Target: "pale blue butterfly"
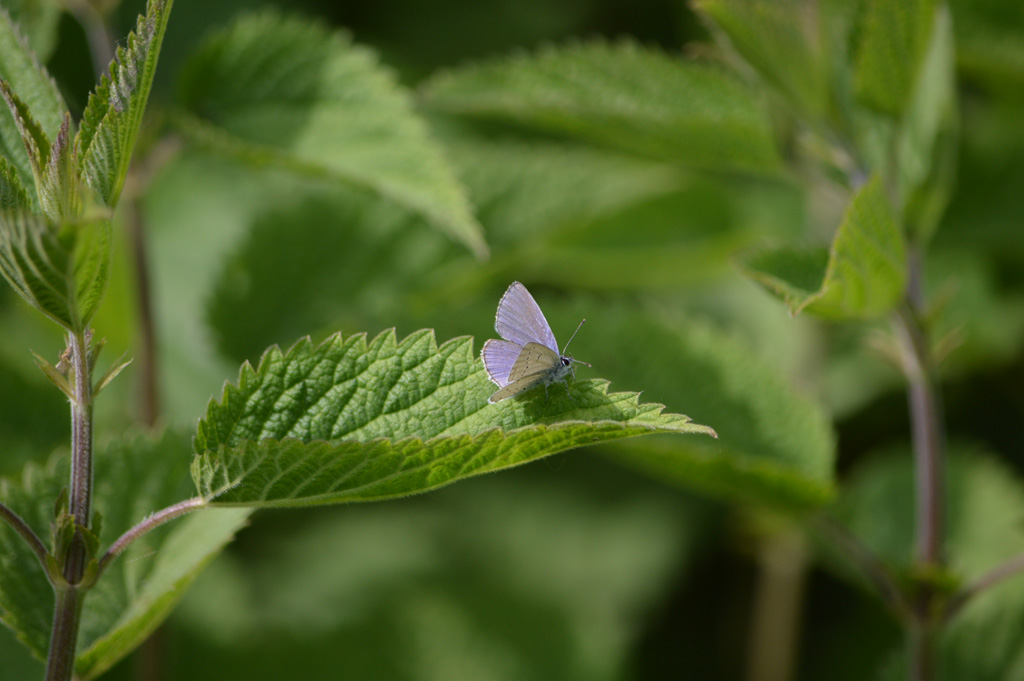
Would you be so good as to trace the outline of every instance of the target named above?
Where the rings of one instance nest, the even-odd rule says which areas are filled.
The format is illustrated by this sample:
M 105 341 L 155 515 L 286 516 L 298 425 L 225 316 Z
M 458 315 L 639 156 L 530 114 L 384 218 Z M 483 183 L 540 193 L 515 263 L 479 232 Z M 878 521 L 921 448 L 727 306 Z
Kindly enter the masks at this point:
M 488 399 L 491 404 L 542 385 L 546 388 L 557 380 L 564 384 L 568 395 L 567 377 L 574 374 L 573 363 L 589 364 L 559 352 L 557 342 L 539 306 L 523 284 L 514 281 L 502 297 L 497 308 L 495 330 L 504 340 L 491 339 L 485 342 L 481 352 L 481 357 L 489 377 L 500 388 Z M 584 318 L 566 345 L 566 349 L 586 320 Z

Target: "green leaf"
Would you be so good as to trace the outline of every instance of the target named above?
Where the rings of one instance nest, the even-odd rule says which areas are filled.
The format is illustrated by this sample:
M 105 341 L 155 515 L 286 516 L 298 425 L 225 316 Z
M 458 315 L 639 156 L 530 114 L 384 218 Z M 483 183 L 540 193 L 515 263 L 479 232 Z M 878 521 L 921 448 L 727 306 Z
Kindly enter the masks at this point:
M 85 328 L 100 303 L 106 282 L 110 256 L 110 220 L 103 218 L 84 219 L 66 222 L 58 227 L 42 216 L 36 215 L 7 213 L 0 216 L 0 271 L 15 290 L 30 304 L 57 323 L 70 330 L 81 330 Z
M 906 267 L 903 241 L 880 180 L 876 177 L 863 186 L 853 199 L 835 236 L 831 249 L 826 258 L 822 250 L 788 248 L 755 250 L 742 259 L 742 266 L 749 276 L 785 301 L 794 315 L 806 310 L 812 314 L 832 319 L 869 318 L 884 315 L 897 304 L 903 295 L 906 278 Z
M 89 98 L 76 141 L 77 154 L 81 164 L 83 178 L 105 205 L 111 207 L 116 205 L 126 177 L 154 77 L 158 59 L 173 0 L 148 0 L 146 14 L 139 17 L 135 31 L 128 36 L 124 47 L 119 47 L 109 72 Z
M 909 232 L 925 241 L 930 237 L 941 219 L 950 196 L 958 162 L 957 139 L 956 78 L 953 30 L 949 10 L 943 5 L 935 11 L 930 40 L 911 92 L 898 142 L 899 183 L 904 209 L 904 220 Z
M 859 48 L 856 55 L 855 85 L 857 96 L 865 103 L 893 116 L 902 116 L 917 77 L 918 70 L 927 47 L 937 4 L 936 0 L 909 0 L 905 2 L 890 2 L 886 0 L 867 0 L 859 36 Z
M 498 119 L 556 133 L 658 159 L 711 168 L 761 172 L 773 172 L 779 164 L 768 119 L 754 93 L 727 72 L 710 66 L 685 61 L 625 41 L 614 45 L 595 42 L 543 49 L 537 53 L 483 63 L 447 72 L 429 80 L 423 91 L 427 104 L 450 113 Z
M 825 113 L 828 102 L 827 55 L 823 53 L 817 22 L 819 17 L 813 15 L 818 6 L 784 2 L 765 2 L 754 0 L 697 0 L 696 7 L 712 19 L 715 26 L 723 32 L 729 45 L 745 59 L 748 64 L 795 105 L 812 116 L 819 117 Z
M 93 679 L 131 651 L 165 618 L 199 571 L 247 520 L 248 512 L 205 510 L 144 535 L 109 566 L 87 597 L 82 615 L 76 673 L 81 679 Z M 187 498 L 192 491 L 187 472 L 189 461 L 187 436 L 170 433 L 156 439 L 139 438 L 115 443 L 96 454 L 94 508 L 103 518 L 101 544 L 106 547 L 125 531 L 155 511 Z M 0 617 L 39 658 L 46 658 L 52 619 L 52 592 L 34 556 L 5 523 L 0 529 Z M 54 503 L 68 479 L 67 458 L 59 458 L 45 469 L 29 464 L 21 485 L 0 480 L 0 495 L 43 537 L 47 536 Z
M 27 40 L 28 44 L 40 63 L 47 63 L 57 44 L 58 36 L 58 26 L 62 13 L 62 7 L 47 0 L 5 0 L 4 7 Z
M 348 36 L 315 23 L 266 11 L 243 18 L 208 41 L 183 71 L 182 100 L 194 117 L 184 121 L 184 131 L 198 142 L 261 165 L 272 164 L 309 176 L 325 178 L 368 190 L 423 216 L 481 256 L 487 252 L 480 227 L 473 217 L 464 192 L 420 119 L 413 113 L 408 95 L 368 49 L 353 45 Z
M 40 659 L 46 659 L 53 612 L 53 591 L 36 556 L 19 535 L 5 522 L 0 522 L 0 620 Z M 58 480 L 54 472 L 28 464 L 19 483 L 0 478 L 0 498 L 26 522 L 45 543 L 49 534 L 54 502 L 66 480 Z
M 33 198 L 26 189 L 16 169 L 6 157 L 0 156 L 0 212 L 4 213 L 28 211 L 33 207 Z
M 562 457 L 552 466 L 530 466 L 394 504 L 361 504 L 303 513 L 302 522 L 273 522 L 281 514 L 268 514 L 256 521 L 260 539 L 258 560 L 237 550 L 227 554 L 204 572 L 175 615 L 176 642 L 191 653 L 175 664 L 179 677 L 205 681 L 248 678 L 315 678 L 327 667 L 336 678 L 401 680 L 462 679 L 469 661 L 473 679 L 509 679 L 507 670 L 515 669 L 515 678 L 551 681 L 613 681 L 635 653 L 637 626 L 658 611 L 665 595 L 698 547 L 700 517 L 692 500 L 597 458 L 585 455 Z M 290 631 L 291 646 L 268 645 Z M 306 652 L 296 656 L 294 643 Z
M 438 347 L 431 330 L 420 330 L 398 343 L 392 330 L 367 343 L 365 335 L 334 336 L 317 347 L 305 339 L 285 353 L 271 347 L 256 370 L 243 364 L 238 386 L 228 385 L 220 403 L 212 402 L 196 433 L 193 477 L 202 495 L 216 505 L 251 506 L 293 506 L 391 498 L 425 491 L 471 476 L 516 465 L 585 444 L 651 433 L 714 433 L 708 427 L 692 424 L 686 416 L 662 413 L 663 405 L 639 403 L 637 393 L 607 393 L 607 382 L 592 380 L 574 383 L 571 398 L 554 385 L 548 402 L 541 392 L 489 406 L 487 399 L 495 390 L 474 352 L 471 337 L 456 338 Z
M 26 111 L 30 111 L 33 119 L 37 121 L 41 132 L 51 138 L 57 134 L 67 109 L 56 85 L 28 46 L 26 41 L 6 11 L 0 7 L 0 79 L 24 104 Z M 0 109 L 0 156 L 5 157 L 17 170 L 23 185 L 31 186 L 34 175 L 26 149 L 14 118 L 9 111 Z M 48 142 L 43 149 L 49 150 Z
M 57 221 L 78 218 L 82 211 L 82 203 L 79 191 L 78 169 L 71 141 L 71 122 L 70 115 L 66 115 L 63 124 L 54 140 L 36 179 L 40 205 L 44 214 Z
M 961 583 L 969 583 L 1024 551 L 1024 485 L 1006 463 L 974 446 L 955 444 L 949 448 L 945 478 L 946 505 L 944 550 L 951 570 Z M 903 447 L 876 452 L 854 471 L 835 512 L 861 541 L 902 576 L 913 579 L 914 509 L 914 473 L 912 453 Z M 1017 575 L 976 596 L 943 632 L 938 648 L 944 671 L 951 678 L 1006 679 L 1024 663 L 1021 652 L 1024 636 L 1024 581 Z
M 785 509 L 803 509 L 827 503 L 835 493 L 834 472 L 835 444 L 828 418 L 819 405 L 797 392 L 770 362 L 762 358 L 747 345 L 708 324 L 657 308 L 637 310 L 635 305 L 602 306 L 599 319 L 591 310 L 586 327 L 575 342 L 580 355 L 613 378 L 627 375 L 645 387 L 645 395 L 682 406 L 702 422 L 713 423 L 719 439 L 711 442 L 700 438 L 646 438 L 609 447 L 615 460 L 634 466 L 670 484 L 685 486 L 741 503 L 761 503 Z M 569 309 L 549 306 L 548 314 L 560 318 L 572 318 L 585 313 L 583 303 Z M 600 340 L 587 343 L 587 336 Z

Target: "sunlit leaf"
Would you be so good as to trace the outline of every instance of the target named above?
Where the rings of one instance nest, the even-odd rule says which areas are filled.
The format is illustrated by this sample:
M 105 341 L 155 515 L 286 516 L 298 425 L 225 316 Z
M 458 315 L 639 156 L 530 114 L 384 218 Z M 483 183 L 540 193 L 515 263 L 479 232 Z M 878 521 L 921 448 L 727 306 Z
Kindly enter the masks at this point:
M 553 385 L 547 398 L 541 390 L 491 406 L 487 400 L 495 389 L 474 353 L 472 338 L 456 338 L 438 347 L 430 330 L 422 330 L 397 343 L 393 332 L 385 332 L 367 344 L 365 336 L 334 336 L 318 346 L 302 340 L 286 353 L 272 347 L 256 369 L 244 365 L 237 385 L 228 385 L 220 402 L 212 402 L 197 432 L 193 476 L 202 495 L 215 505 L 292 506 L 390 498 L 425 491 L 471 476 L 516 465 L 585 444 L 651 433 L 713 433 L 682 415 L 662 413 L 663 405 L 639 403 L 637 393 L 607 393 L 607 383 L 598 380 L 578 381 L 567 392 Z
M 158 59 L 173 0 L 149 0 L 145 14 L 140 16 L 135 31 L 128 36 L 123 47 L 119 47 L 109 72 L 89 98 L 76 141 L 77 151 L 85 180 L 104 204 L 112 207 L 116 205 L 125 180 L 155 74 Z
M 183 80 L 183 100 L 193 117 L 183 121 L 183 130 L 201 144 L 261 165 L 271 164 L 312 177 L 332 179 L 376 193 L 422 215 L 479 254 L 486 254 L 486 247 L 463 190 L 420 119 L 413 113 L 408 95 L 367 48 L 353 45 L 346 34 L 328 30 L 319 24 L 267 11 L 240 19 L 231 28 L 209 39 L 185 69 Z
M 702 167 L 725 168 L 749 171 L 771 171 L 779 164 L 769 123 L 756 95 L 726 71 L 704 64 L 693 63 L 628 42 L 613 44 L 594 42 L 542 49 L 537 53 L 490 61 L 442 73 L 423 86 L 428 105 L 451 113 L 503 120 L 655 158 Z
M 906 266 L 902 236 L 894 219 L 881 181 L 876 178 L 869 182 L 855 195 L 834 238 L 831 250 L 827 255 L 823 250 L 786 248 L 756 250 L 746 255 L 742 262 L 744 269 L 752 278 L 785 301 L 794 315 L 804 311 L 827 318 L 868 318 L 881 315 L 892 309 L 901 299 L 906 279 Z

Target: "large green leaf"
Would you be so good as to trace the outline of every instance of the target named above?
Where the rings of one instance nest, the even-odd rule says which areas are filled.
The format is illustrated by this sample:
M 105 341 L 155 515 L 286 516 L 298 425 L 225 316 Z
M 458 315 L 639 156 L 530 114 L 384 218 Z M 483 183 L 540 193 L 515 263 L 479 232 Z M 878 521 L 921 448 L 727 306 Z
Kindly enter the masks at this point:
M 686 416 L 662 413 L 663 405 L 639 403 L 637 393 L 608 393 L 606 382 L 594 380 L 576 382 L 569 393 L 554 385 L 546 399 L 541 390 L 491 406 L 486 400 L 495 390 L 474 353 L 471 337 L 456 338 L 438 347 L 431 330 L 421 330 L 397 342 L 392 330 L 367 343 L 364 334 L 343 339 L 339 333 L 317 347 L 305 339 L 285 353 L 272 347 L 256 369 L 244 364 L 237 386 L 228 385 L 220 402 L 211 403 L 196 435 L 193 477 L 202 495 L 215 505 L 252 506 L 294 506 L 389 498 L 426 491 L 466 477 L 513 466 L 580 445 L 650 433 L 714 433 L 708 427 L 692 424 Z
M 157 63 L 173 0 L 148 0 L 146 14 L 139 17 L 136 29 L 128 37 L 124 47 L 119 47 L 109 72 L 90 96 L 76 142 L 77 153 L 80 160 L 84 179 L 104 204 L 111 207 L 116 205 L 125 180 L 155 74 Z
M 60 5 L 43 0 L 5 0 L 4 7 L 11 16 L 27 40 L 29 46 L 40 63 L 47 63 L 57 44 L 59 24 L 63 9 Z
M 165 618 L 199 570 L 226 543 L 249 516 L 245 511 L 204 510 L 195 516 L 146 534 L 110 565 L 87 596 L 82 616 L 76 672 L 81 679 L 94 678 L 137 646 Z M 151 513 L 188 497 L 193 490 L 188 475 L 188 439 L 180 434 L 168 434 L 156 440 L 140 438 L 114 444 L 96 453 L 94 507 L 102 516 L 101 544 L 106 545 Z M 4 522 L 0 527 L 0 610 L 3 620 L 40 659 L 46 656 L 52 619 L 52 591 L 34 555 Z M 45 470 L 29 464 L 21 486 L 4 480 L 0 492 L 7 503 L 22 515 L 40 537 L 47 537 L 55 500 L 68 479 L 67 458 L 59 458 Z
M 750 276 L 785 301 L 794 315 L 805 310 L 821 317 L 840 319 L 877 317 L 891 310 L 901 300 L 907 276 L 903 240 L 880 179 L 876 177 L 863 186 L 853 199 L 835 236 L 829 254 L 821 250 L 788 248 L 760 249 L 747 254 L 743 259 L 743 267 Z
M 798 510 L 830 501 L 835 492 L 834 475 L 835 444 L 828 419 L 822 408 L 795 390 L 774 366 L 746 344 L 708 324 L 659 307 L 637 310 L 636 304 L 604 306 L 597 311 L 579 303 L 570 308 L 549 305 L 557 318 L 573 318 L 587 313 L 588 323 L 575 343 L 580 356 L 613 378 L 627 376 L 645 387 L 645 396 L 680 405 L 702 422 L 713 424 L 719 437 L 714 441 L 692 438 L 645 438 L 608 447 L 616 460 L 630 464 L 669 483 L 694 488 L 733 501 L 764 504 Z
M 420 214 L 480 254 L 487 253 L 479 225 L 472 216 L 465 194 L 425 127 L 412 110 L 408 96 L 370 50 L 353 45 L 346 34 L 329 31 L 319 24 L 267 11 L 238 20 L 233 27 L 210 38 L 185 69 L 182 82 L 182 100 L 193 116 L 184 122 L 183 129 L 200 143 L 260 164 L 274 164 L 302 174 L 333 179 L 371 191 Z
M 110 256 L 110 220 L 105 218 L 82 219 L 55 225 L 42 216 L 20 212 L 0 214 L 0 271 L 15 290 L 30 304 L 69 330 L 84 330 L 100 303 L 106 282 Z
M 820 9 L 815 5 L 784 2 L 765 2 L 757 0 L 698 0 L 696 6 L 713 20 L 715 26 L 723 32 L 729 45 L 745 59 L 749 65 L 799 109 L 817 118 L 825 114 L 828 104 L 828 58 L 821 42 L 822 32 L 817 24 L 822 19 L 814 14 Z
M 291 514 L 263 514 L 254 521 L 261 540 L 249 550 L 238 545 L 203 573 L 176 613 L 173 639 L 190 655 L 177 657 L 173 678 L 196 681 L 317 677 L 327 668 L 337 678 L 421 681 L 465 678 L 464 670 L 472 668 L 472 679 L 551 681 L 615 681 L 636 650 L 648 618 L 660 610 L 665 595 L 698 547 L 700 517 L 692 500 L 601 459 L 581 453 L 560 457 L 555 464 L 524 467 L 397 503 L 349 505 L 302 512 L 301 523 Z M 273 644 L 287 635 L 289 646 Z
M 909 0 L 905 2 L 891 2 L 887 0 L 867 0 L 859 34 L 855 83 L 857 94 L 862 101 L 888 114 L 899 117 L 904 110 L 917 77 L 917 72 L 927 47 L 937 4 L 936 0 Z
M 949 10 L 943 5 L 935 11 L 929 41 L 911 91 L 898 141 L 898 161 L 899 183 L 904 210 L 904 219 L 908 232 L 926 240 L 933 233 L 943 214 L 951 193 L 958 161 L 957 134 L 956 77 L 953 28 Z
M 37 59 L 7 12 L 0 7 L 0 77 L 26 106 L 33 118 L 39 122 L 41 131 L 50 138 L 55 137 L 62 124 L 66 107 L 55 83 Z M 23 185 L 27 187 L 33 186 L 33 171 L 26 148 L 13 116 L 5 107 L 0 107 L 0 152 L 17 170 Z
M 533 54 L 481 63 L 437 75 L 424 86 L 424 97 L 430 106 L 453 113 L 498 119 L 558 133 L 658 159 L 705 167 L 769 172 L 779 165 L 769 122 L 756 95 L 724 70 L 679 59 L 626 41 L 615 45 L 593 42 L 545 49 Z
M 5 522 L 0 522 L 0 619 L 39 659 L 45 659 L 48 648 L 53 611 L 53 591 L 37 557 L 18 534 Z M 67 480 L 51 469 L 45 470 L 29 463 L 18 482 L 0 478 L 0 499 L 23 519 L 44 542 L 49 535 L 54 505 Z

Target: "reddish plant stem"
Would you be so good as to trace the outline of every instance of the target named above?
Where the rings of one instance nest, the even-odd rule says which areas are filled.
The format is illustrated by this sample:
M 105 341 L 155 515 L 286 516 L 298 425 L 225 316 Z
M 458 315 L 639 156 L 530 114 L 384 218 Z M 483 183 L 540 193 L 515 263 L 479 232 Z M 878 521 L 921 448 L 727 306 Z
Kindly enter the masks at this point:
M 67 681 L 72 678 L 80 619 L 85 593 L 77 586 L 81 580 L 88 559 L 85 543 L 78 528 L 90 528 L 92 486 L 93 482 L 92 449 L 92 386 L 88 335 L 88 331 L 76 331 L 68 333 L 68 346 L 73 380 L 71 473 L 70 486 L 70 512 L 76 523 L 76 531 L 64 562 L 64 583 L 56 588 L 55 611 L 47 666 L 46 681 Z
M 45 546 L 29 525 L 16 513 L 13 510 L 0 502 L 0 519 L 7 521 L 18 534 L 23 538 L 33 551 L 39 560 L 45 571 L 46 565 L 46 559 L 47 551 Z

